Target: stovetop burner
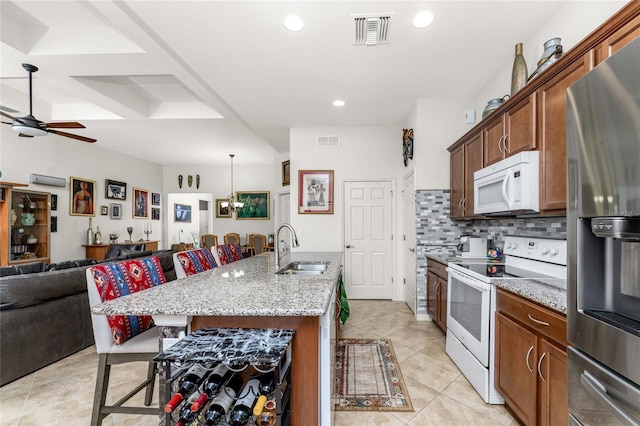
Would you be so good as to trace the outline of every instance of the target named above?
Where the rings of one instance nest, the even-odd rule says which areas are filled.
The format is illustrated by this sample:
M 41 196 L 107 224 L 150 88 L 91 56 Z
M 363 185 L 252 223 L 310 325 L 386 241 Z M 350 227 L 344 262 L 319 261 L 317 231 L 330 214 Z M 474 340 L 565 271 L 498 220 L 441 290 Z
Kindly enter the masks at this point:
M 520 278 L 524 279 L 541 278 L 553 278 L 552 276 L 544 274 L 531 270 L 524 269 L 502 263 L 496 263 L 492 262 L 486 263 L 459 263 L 455 262 L 449 265 L 455 265 L 459 268 L 474 274 L 489 278 L 508 278 L 515 279 Z

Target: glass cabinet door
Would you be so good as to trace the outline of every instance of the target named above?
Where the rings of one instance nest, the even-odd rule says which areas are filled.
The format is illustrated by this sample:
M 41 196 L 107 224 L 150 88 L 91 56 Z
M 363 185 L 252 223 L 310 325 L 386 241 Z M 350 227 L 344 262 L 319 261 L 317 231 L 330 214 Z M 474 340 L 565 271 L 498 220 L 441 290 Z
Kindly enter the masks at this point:
M 9 263 L 21 263 L 37 261 L 49 261 L 50 255 L 50 193 L 14 189 L 10 191 L 9 234 Z

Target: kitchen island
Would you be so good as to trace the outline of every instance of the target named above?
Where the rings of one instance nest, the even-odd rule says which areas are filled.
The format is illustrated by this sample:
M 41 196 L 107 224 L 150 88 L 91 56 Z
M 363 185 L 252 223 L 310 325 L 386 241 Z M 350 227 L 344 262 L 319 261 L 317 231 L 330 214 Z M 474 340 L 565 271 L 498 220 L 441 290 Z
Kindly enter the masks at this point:
M 276 274 L 274 252 L 255 256 L 114 300 L 94 306 L 92 310 L 93 314 L 122 315 L 152 315 L 158 326 L 185 326 L 190 331 L 205 327 L 276 328 L 296 329 L 292 344 L 291 425 L 303 425 L 330 424 L 330 381 L 331 371 L 323 371 L 331 368 L 329 339 L 332 334 L 331 310 L 341 269 L 343 252 L 292 252 L 281 259 L 280 266 L 286 266 L 289 262 L 328 263 L 326 271 L 319 275 L 302 275 Z

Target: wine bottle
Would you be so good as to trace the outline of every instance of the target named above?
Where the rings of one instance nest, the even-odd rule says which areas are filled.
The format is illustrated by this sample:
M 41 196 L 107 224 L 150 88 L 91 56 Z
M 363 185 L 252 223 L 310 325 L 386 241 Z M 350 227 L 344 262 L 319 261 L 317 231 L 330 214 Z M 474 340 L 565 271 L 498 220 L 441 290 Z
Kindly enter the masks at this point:
M 218 364 L 202 384 L 202 392 L 193 403 L 190 408 L 193 412 L 198 412 L 208 399 L 216 395 L 220 390 L 224 384 L 234 373 L 224 364 Z
M 237 374 L 232 376 L 227 384 L 214 398 L 205 412 L 202 419 L 207 426 L 217 425 L 225 416 L 231 407 L 243 384 L 242 377 Z
M 170 413 L 174 410 L 183 398 L 188 395 L 194 393 L 210 371 L 207 365 L 196 363 L 188 370 L 180 380 L 179 389 L 165 406 L 163 411 Z
M 191 395 L 191 396 L 183 405 L 180 410 L 179 414 L 179 418 L 175 426 L 183 426 L 192 424 L 196 419 L 202 407 L 200 407 L 200 410 L 196 411 L 195 412 L 191 410 L 191 406 L 192 402 L 194 402 L 198 395 L 198 390 Z
M 94 243 L 94 235 L 92 227 L 92 218 L 89 218 L 89 226 L 86 232 L 86 244 L 89 245 L 93 245 Z
M 255 405 L 253 409 L 253 413 L 256 417 L 260 415 L 267 400 L 270 395 L 275 391 L 276 385 L 275 380 L 275 376 L 274 372 L 270 372 L 264 374 L 260 377 L 259 396 Z
M 244 387 L 239 398 L 236 402 L 229 416 L 229 426 L 245 426 L 252 416 L 252 410 L 256 403 L 258 397 L 260 381 L 256 378 L 255 378 L 248 381 Z

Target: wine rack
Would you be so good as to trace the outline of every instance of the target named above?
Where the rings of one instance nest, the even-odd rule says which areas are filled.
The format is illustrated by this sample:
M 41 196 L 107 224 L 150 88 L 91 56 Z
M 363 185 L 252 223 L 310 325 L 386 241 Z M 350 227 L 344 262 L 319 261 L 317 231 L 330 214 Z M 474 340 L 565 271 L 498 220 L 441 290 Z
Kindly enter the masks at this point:
M 276 402 L 276 419 L 275 426 L 288 426 L 290 422 L 291 370 L 291 343 L 295 330 L 287 329 L 221 328 L 203 328 L 191 333 L 153 358 L 160 363 L 162 375 L 160 385 L 164 387 L 160 400 L 160 407 L 164 406 L 175 391 L 181 378 L 194 363 L 202 363 L 212 366 L 222 363 L 235 372 L 240 372 L 248 378 L 260 373 L 274 372 L 276 385 L 275 390 L 271 396 Z M 161 413 L 160 425 L 173 426 L 177 423 L 177 414 L 180 410 L 180 406 L 172 413 Z M 219 425 L 228 426 L 225 418 Z M 196 420 L 193 425 L 204 424 Z M 184 404 L 191 403 L 185 398 Z M 255 425 L 250 421 L 247 425 Z M 207 406 L 201 412 L 206 412 Z

